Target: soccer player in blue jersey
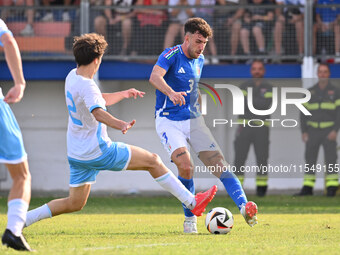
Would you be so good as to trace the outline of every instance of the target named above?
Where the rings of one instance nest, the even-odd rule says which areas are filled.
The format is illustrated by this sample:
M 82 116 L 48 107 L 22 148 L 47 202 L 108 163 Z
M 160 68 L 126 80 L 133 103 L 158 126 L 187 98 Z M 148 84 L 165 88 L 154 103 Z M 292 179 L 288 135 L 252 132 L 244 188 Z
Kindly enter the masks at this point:
M 107 44 L 103 36 L 93 33 L 75 37 L 73 51 L 78 67 L 69 72 L 65 82 L 65 94 L 66 102 L 69 113 L 69 119 L 67 133 L 67 151 L 70 170 L 69 197 L 56 199 L 27 213 L 26 227 L 40 220 L 63 214 L 81 210 L 87 202 L 91 187 L 100 171 L 107 170 L 113 171 L 132 170 L 147 170 L 157 183 L 163 188 L 172 194 L 188 207 L 192 213 L 198 216 L 202 215 L 208 203 L 212 200 L 217 190 L 216 185 L 204 193 L 200 193 L 195 196 L 188 190 L 181 183 L 163 163 L 157 154 L 152 153 L 141 148 L 123 143 L 111 141 L 107 133 L 107 126 L 119 130 L 124 134 L 135 124 L 135 120 L 127 122 L 116 118 L 106 111 L 106 106 L 113 105 L 126 98 L 132 98 L 143 97 L 144 93 L 135 89 L 131 89 L 114 93 L 101 93 L 93 78 L 99 67 Z
M 14 81 L 14 85 L 4 97 L 0 87 L 0 163 L 4 163 L 8 169 L 13 182 L 8 198 L 8 211 L 7 215 L 8 219 L 6 229 L 2 237 L 2 244 L 17 250 L 23 250 L 30 251 L 31 249 L 22 234 L 22 230 L 25 223 L 27 210 L 29 205 L 31 194 L 31 176 L 29 170 L 26 151 L 25 151 L 21 132 L 15 117 L 8 104 L 19 102 L 22 99 L 26 85 L 23 73 L 20 51 L 16 41 L 11 32 L 7 27 L 5 23 L 0 18 L 0 44 L 4 49 L 6 61 Z
M 189 144 L 198 155 L 200 160 L 207 166 L 212 166 L 221 169 L 227 169 L 228 165 L 219 147 L 205 123 L 200 111 L 200 95 L 198 89 L 198 84 L 203 66 L 204 60 L 203 52 L 209 38 L 212 37 L 212 31 L 208 23 L 204 20 L 200 18 L 190 18 L 185 25 L 185 38 L 183 44 L 166 49 L 159 57 L 157 62 L 153 68 L 149 81 L 156 89 L 156 129 L 163 145 L 178 168 L 179 175 L 179 179 L 193 194 L 195 191 L 193 176 L 193 165 L 188 148 Z M 228 193 L 238 207 L 245 220 L 250 226 L 254 226 L 257 222 L 257 205 L 253 202 L 248 202 L 242 187 L 237 177 L 229 171 L 214 171 L 214 174 L 220 179 Z M 197 233 L 197 218 L 183 205 L 185 217 L 184 228 L 184 233 Z

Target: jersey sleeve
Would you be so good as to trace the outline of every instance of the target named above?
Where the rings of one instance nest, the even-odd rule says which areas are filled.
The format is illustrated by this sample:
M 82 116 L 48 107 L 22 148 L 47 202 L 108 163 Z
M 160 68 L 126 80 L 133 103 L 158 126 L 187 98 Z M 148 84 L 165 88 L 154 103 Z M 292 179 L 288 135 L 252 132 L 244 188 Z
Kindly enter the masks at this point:
M 3 46 L 3 42 L 2 44 L 1 38 L 3 34 L 8 33 L 12 36 L 13 36 L 12 32 L 9 30 L 7 26 L 1 18 L 0 21 L 0 46 L 4 47 Z
M 176 47 L 177 48 L 168 49 L 162 52 L 162 53 L 159 57 L 156 63 L 156 65 L 160 66 L 161 67 L 167 71 L 169 70 L 170 66 L 174 63 L 175 59 L 175 55 L 178 48 Z
M 105 99 L 103 98 L 101 93 L 98 87 L 95 83 L 94 81 L 89 81 L 89 83 L 85 85 L 84 86 L 81 92 L 81 98 L 82 96 L 84 102 L 90 113 L 95 109 L 97 108 L 101 108 L 105 110 L 106 110 L 105 101 Z

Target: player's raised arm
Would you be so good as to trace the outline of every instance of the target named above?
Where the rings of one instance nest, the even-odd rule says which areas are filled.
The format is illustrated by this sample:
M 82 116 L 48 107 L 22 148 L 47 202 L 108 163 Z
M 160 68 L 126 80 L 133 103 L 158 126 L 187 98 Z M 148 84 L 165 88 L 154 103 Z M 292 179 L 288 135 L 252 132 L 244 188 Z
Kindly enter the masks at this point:
M 102 95 L 104 99 L 106 102 L 106 106 L 109 106 L 117 103 L 124 99 L 134 97 L 132 98 L 137 99 L 138 95 L 140 97 L 144 97 L 145 92 L 140 91 L 133 88 L 130 89 L 118 92 L 112 93 L 102 93 Z
M 22 64 L 21 57 L 17 43 L 13 36 L 9 33 L 4 33 L 1 37 L 1 42 L 4 47 L 5 57 L 12 76 L 15 84 L 15 86 L 11 88 L 5 97 L 4 101 L 8 103 L 15 103 L 20 101 L 23 96 L 24 91 L 26 84 L 23 74 Z
M 175 92 L 166 82 L 163 77 L 166 73 L 166 70 L 161 67 L 157 65 L 155 65 L 150 76 L 149 82 L 157 89 L 169 97 L 169 98 L 174 104 L 175 105 L 179 104 L 180 106 L 185 104 L 185 100 L 184 96 L 188 95 L 184 91 L 180 92 Z
M 121 130 L 124 135 L 133 125 L 134 125 L 136 121 L 134 120 L 130 122 L 126 122 L 118 119 L 113 116 L 112 115 L 101 108 L 95 108 L 92 112 L 96 120 L 112 128 L 116 129 Z

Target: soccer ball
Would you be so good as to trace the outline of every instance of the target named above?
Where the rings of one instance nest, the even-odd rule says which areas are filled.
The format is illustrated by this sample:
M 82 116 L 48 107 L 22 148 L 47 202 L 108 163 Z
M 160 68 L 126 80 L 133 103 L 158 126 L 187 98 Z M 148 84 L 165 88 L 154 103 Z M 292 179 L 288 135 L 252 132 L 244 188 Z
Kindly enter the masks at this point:
M 234 219 L 232 214 L 228 209 L 221 207 L 216 207 L 209 211 L 209 212 L 206 217 L 205 224 L 209 232 L 213 234 L 226 234 L 230 232 L 232 228 L 234 223 Z

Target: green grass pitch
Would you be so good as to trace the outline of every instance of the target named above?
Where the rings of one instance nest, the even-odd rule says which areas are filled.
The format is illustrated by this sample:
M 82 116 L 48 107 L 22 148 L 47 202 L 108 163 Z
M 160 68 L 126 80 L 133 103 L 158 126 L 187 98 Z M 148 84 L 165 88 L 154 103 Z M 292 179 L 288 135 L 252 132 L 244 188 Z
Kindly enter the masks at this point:
M 87 205 L 81 212 L 60 216 L 37 223 L 24 230 L 25 235 L 32 248 L 36 249 L 36 254 L 73 254 L 172 254 L 245 254 L 249 255 L 258 254 L 340 254 L 340 204 L 339 197 L 331 198 L 317 196 L 313 197 L 270 196 L 263 198 L 250 197 L 249 200 L 255 200 L 259 207 L 259 224 L 252 228 L 247 225 L 230 198 L 219 196 L 209 205 L 208 209 L 219 206 L 227 207 L 233 214 L 235 221 L 233 230 L 227 235 L 211 235 L 204 226 L 204 216 L 199 218 L 198 225 L 199 235 L 187 235 L 182 233 L 183 217 L 181 207 L 176 199 L 168 197 L 108 197 L 102 198 L 90 197 Z M 6 198 L 0 198 L 0 230 L 3 231 L 6 225 Z M 29 208 L 34 208 L 50 200 L 50 198 L 33 198 Z M 4 247 L 0 245 L 0 254 L 24 254 Z

